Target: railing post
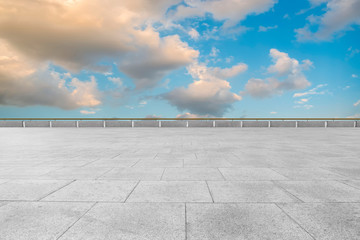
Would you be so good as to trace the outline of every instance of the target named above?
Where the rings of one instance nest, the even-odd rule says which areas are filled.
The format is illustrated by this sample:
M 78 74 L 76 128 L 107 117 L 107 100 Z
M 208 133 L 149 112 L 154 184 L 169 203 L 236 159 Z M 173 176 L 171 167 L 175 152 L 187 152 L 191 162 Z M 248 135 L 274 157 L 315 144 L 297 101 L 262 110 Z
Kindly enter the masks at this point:
M 268 128 L 270 128 L 270 121 L 268 121 Z
M 240 122 L 240 127 L 243 128 L 243 121 Z
M 134 128 L 134 122 L 135 121 L 131 120 L 131 127 Z
M 22 127 L 25 128 L 25 121 L 22 121 Z
M 328 122 L 326 120 L 325 122 L 325 128 L 329 127 L 328 126 Z
M 295 121 L 296 124 L 295 127 L 298 128 L 298 121 Z
M 216 127 L 216 124 L 214 119 L 213 122 L 213 127 Z
M 103 128 L 107 127 L 106 126 L 106 122 L 107 121 L 103 120 Z
M 188 121 L 186 121 L 186 126 L 188 129 Z
M 76 128 L 79 128 L 79 121 L 77 119 L 76 124 Z
M 159 119 L 159 128 L 161 128 L 161 121 Z
M 52 128 L 52 121 L 49 121 L 49 127 Z

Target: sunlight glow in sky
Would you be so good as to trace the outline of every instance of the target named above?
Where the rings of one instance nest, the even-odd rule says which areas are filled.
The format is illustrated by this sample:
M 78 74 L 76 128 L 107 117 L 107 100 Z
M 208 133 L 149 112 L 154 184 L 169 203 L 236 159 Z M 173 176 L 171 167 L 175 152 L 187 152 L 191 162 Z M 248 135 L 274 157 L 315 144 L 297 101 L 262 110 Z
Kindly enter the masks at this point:
M 360 117 L 360 0 L 149 0 L 10 0 L 0 0 L 0 117 Z

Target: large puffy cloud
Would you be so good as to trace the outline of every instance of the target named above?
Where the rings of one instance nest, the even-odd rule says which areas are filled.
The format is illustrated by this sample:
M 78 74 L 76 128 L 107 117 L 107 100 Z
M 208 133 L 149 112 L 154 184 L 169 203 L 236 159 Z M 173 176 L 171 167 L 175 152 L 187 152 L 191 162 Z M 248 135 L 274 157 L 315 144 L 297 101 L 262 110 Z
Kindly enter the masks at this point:
M 190 48 L 187 44 L 181 41 L 178 35 L 168 36 L 161 39 L 159 38 L 158 33 L 153 32 L 149 33 L 156 36 L 152 38 L 154 41 L 150 47 L 142 47 L 142 50 L 136 53 L 137 54 L 132 53 L 128 55 L 127 59 L 122 62 L 119 68 L 126 74 L 133 78 L 135 80 L 136 88 L 139 89 L 154 87 L 169 71 L 191 63 L 194 59 L 198 57 L 199 52 Z
M 254 14 L 259 14 L 269 10 L 278 0 L 250 0 L 252 1 L 244 0 L 185 0 L 186 5 L 179 5 L 176 10 L 174 14 L 174 19 L 181 19 L 200 16 L 201 17 L 208 13 L 212 14 L 213 18 L 221 21 L 225 20 L 223 27 L 223 29 L 228 29 L 235 26 L 240 21 L 246 18 L 247 15 Z
M 110 66 L 102 65 L 98 62 L 117 62 L 120 69 L 133 78 L 137 88 L 153 87 L 169 71 L 181 67 L 190 63 L 198 56 L 198 52 L 189 47 L 186 43 L 182 42 L 177 35 L 161 38 L 157 32 L 151 27 L 154 22 L 162 21 L 167 9 L 174 4 L 179 3 L 181 0 L 124 0 L 120 1 L 112 0 L 70 0 L 66 1 L 60 0 L 39 0 L 35 1 L 19 0 L 8 1 L 0 0 L 0 37 L 27 56 L 38 61 L 50 61 L 72 72 L 77 72 L 83 69 L 88 69 L 94 71 L 105 72 L 109 71 Z
M 301 65 L 298 60 L 289 57 L 288 53 L 281 52 L 276 49 L 270 49 L 270 56 L 274 64 L 268 67 L 268 73 L 274 74 L 275 76 L 265 79 L 253 78 L 249 80 L 245 86 L 245 90 L 242 94 L 249 94 L 253 97 L 258 98 L 264 98 L 282 94 L 285 90 L 289 91 L 303 89 L 311 85 L 303 73 L 304 70 L 308 70 L 312 66 L 312 62 L 309 60 L 303 60 Z
M 246 65 L 242 63 L 239 64 L 227 69 L 215 68 L 208 67 L 204 64 L 194 63 L 187 68 L 189 73 L 195 81 L 186 88 L 182 87 L 177 88 L 166 94 L 162 95 L 163 98 L 169 101 L 169 103 L 177 107 L 181 111 L 188 110 L 193 114 L 203 115 L 222 116 L 225 112 L 229 110 L 234 102 L 241 100 L 241 96 L 231 92 L 231 88 L 230 83 L 222 78 L 228 78 L 233 77 L 247 69 Z
M 12 105 L 19 106 L 40 105 L 53 106 L 65 109 L 73 109 L 81 107 L 93 107 L 101 104 L 101 95 L 97 88 L 97 84 L 94 76 L 89 81 L 83 82 L 75 78 L 71 78 L 68 74 L 59 74 L 48 69 L 48 65 L 44 63 L 40 64 L 29 59 L 14 50 L 1 40 L 0 43 L 0 105 Z
M 305 27 L 296 30 L 297 36 L 298 41 L 321 41 L 330 40 L 332 36 L 341 32 L 345 30 L 349 30 L 351 25 L 360 25 L 360 0 L 311 0 L 312 5 L 316 6 L 326 2 L 327 6 L 326 12 L 320 16 L 312 16 L 312 15 L 308 18 L 309 22 Z M 313 25 L 317 25 L 318 27 L 317 31 L 311 31 L 310 28 Z

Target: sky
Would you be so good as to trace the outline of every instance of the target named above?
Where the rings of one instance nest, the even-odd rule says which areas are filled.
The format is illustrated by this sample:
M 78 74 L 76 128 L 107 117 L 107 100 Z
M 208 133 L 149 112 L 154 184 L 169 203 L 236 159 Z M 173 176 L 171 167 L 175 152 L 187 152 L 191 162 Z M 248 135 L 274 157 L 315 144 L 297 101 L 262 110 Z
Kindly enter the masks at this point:
M 184 117 L 272 118 L 321 117 L 327 118 L 360 117 L 360 0 L 149 0 L 0 0 L 0 117 L 42 117 L 57 118 L 76 117 L 102 118 L 161 117 L 165 118 Z

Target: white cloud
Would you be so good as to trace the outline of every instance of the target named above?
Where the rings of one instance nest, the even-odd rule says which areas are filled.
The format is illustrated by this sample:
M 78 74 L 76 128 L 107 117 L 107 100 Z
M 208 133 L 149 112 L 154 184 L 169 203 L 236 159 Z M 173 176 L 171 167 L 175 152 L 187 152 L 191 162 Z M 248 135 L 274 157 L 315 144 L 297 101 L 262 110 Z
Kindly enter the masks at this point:
M 359 78 L 359 76 L 355 74 L 352 74 L 351 77 L 354 78 Z
M 49 61 L 72 72 L 78 72 L 84 69 L 106 73 L 110 71 L 111 65 L 103 65 L 98 62 L 116 62 L 122 71 L 133 78 L 137 89 L 154 87 L 168 72 L 191 63 L 198 56 L 198 52 L 191 48 L 176 35 L 161 37 L 152 26 L 155 22 L 166 23 L 164 17 L 168 8 L 180 2 L 180 0 L 124 0 L 120 1 L 114 0 L 70 1 L 54 0 L 50 1 L 46 0 L 31 1 L 23 0 L 15 0 L 11 1 L 2 1 L 0 9 L 0 37 L 18 51 L 30 58 L 40 62 Z
M 186 5 L 179 5 L 173 13 L 173 20 L 181 20 L 186 18 L 201 17 L 205 16 L 206 13 L 210 13 L 214 19 L 220 21 L 225 21 L 221 27 L 222 31 L 227 31 L 232 28 L 232 30 L 239 31 L 243 28 L 237 28 L 236 25 L 247 16 L 253 14 L 260 14 L 267 11 L 274 6 L 277 0 L 254 0 L 250 1 L 246 0 L 204 0 L 206 1 L 198 0 L 185 0 Z
M 209 56 L 214 57 L 215 57 L 219 54 L 217 53 L 220 53 L 220 50 L 215 47 L 212 47 L 211 51 L 209 55 Z
M 268 67 L 268 73 L 272 73 L 275 74 L 275 77 L 270 77 L 265 79 L 253 78 L 250 79 L 245 86 L 245 90 L 242 94 L 249 94 L 253 97 L 258 98 L 264 98 L 282 94 L 285 90 L 289 91 L 294 90 L 303 89 L 311 85 L 303 73 L 304 70 L 308 70 L 312 65 L 312 62 L 309 60 L 304 60 L 301 65 L 298 60 L 289 57 L 287 53 L 281 52 L 276 49 L 270 49 L 270 56 L 274 64 Z
M 187 112 L 186 113 L 180 114 L 177 115 L 176 118 L 207 118 L 212 117 L 214 116 L 208 115 L 202 115 L 194 114 Z
M 358 101 L 354 103 L 354 105 L 355 107 L 359 105 L 360 105 L 360 100 L 358 100 Z
M 311 99 L 307 98 L 309 99 L 305 98 L 304 98 L 302 99 L 301 99 L 297 101 L 294 102 L 297 104 L 304 104 L 306 103 Z
M 315 106 L 311 105 L 305 104 L 307 105 L 295 105 L 294 108 L 303 108 L 307 110 L 308 110 L 314 107 Z
M 268 27 L 263 26 L 259 26 L 258 32 L 266 32 L 273 29 L 277 29 L 279 27 L 276 25 L 272 26 L 266 26 Z
M 81 110 L 80 113 L 85 115 L 96 114 L 96 111 L 95 111 Z
M 323 15 L 319 16 L 310 16 L 308 19 L 308 23 L 302 28 L 295 30 L 297 34 L 296 36 L 298 41 L 323 41 L 330 40 L 334 35 L 338 34 L 347 30 L 352 30 L 351 25 L 360 25 L 360 17 L 359 13 L 360 9 L 360 0 L 311 0 L 312 5 L 315 6 L 326 2 L 326 11 Z M 312 25 L 316 25 L 318 30 L 312 32 L 310 29 Z
M 68 73 L 62 74 L 50 70 L 47 63 L 39 63 L 28 58 L 12 48 L 11 46 L 3 41 L 0 41 L 0 105 L 28 106 L 33 105 L 42 105 L 58 107 L 64 109 L 75 109 L 81 107 L 93 107 L 101 104 L 101 94 L 97 88 L 96 78 L 92 77 L 89 81 L 84 82 L 76 78 L 72 78 Z
M 197 30 L 193 28 L 188 32 L 188 33 L 191 38 L 195 40 L 198 40 L 200 36 L 199 32 Z
M 165 99 L 168 100 L 170 104 L 176 106 L 181 111 L 186 109 L 195 114 L 206 115 L 221 116 L 230 109 L 233 103 L 241 100 L 241 96 L 231 92 L 231 88 L 230 83 L 222 78 L 230 78 L 246 70 L 247 66 L 244 64 L 240 64 L 228 69 L 214 68 L 208 67 L 204 64 L 194 63 L 187 68 L 189 73 L 195 81 L 186 88 L 183 87 L 177 88 L 161 96 Z
M 278 113 L 274 111 L 273 111 L 269 113 L 273 115 Z
M 294 98 L 299 97 L 301 97 L 309 95 L 322 95 L 326 93 L 325 91 L 316 91 L 319 89 L 327 86 L 327 84 L 320 84 L 318 85 L 314 88 L 302 93 L 295 93 L 293 96 Z
M 354 114 L 354 115 L 346 117 L 349 118 L 360 118 L 360 114 Z

